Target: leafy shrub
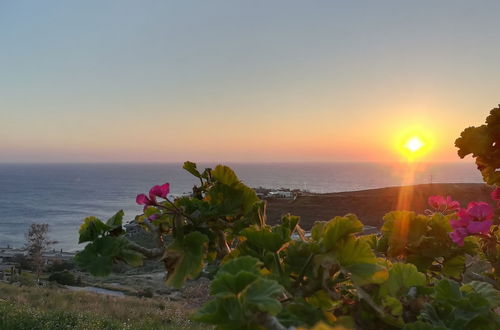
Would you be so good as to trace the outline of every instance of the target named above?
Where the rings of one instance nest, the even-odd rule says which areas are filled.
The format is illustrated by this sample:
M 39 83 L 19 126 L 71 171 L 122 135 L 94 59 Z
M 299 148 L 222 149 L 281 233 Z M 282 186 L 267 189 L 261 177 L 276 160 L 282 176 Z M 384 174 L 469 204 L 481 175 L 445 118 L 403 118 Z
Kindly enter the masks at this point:
M 353 213 L 316 223 L 308 237 L 300 226 L 300 217 L 285 215 L 278 225 L 271 226 L 266 223 L 265 206 L 252 189 L 243 184 L 229 167 L 220 165 L 200 172 L 195 163 L 185 162 L 183 168 L 200 180 L 200 184 L 194 187 L 191 195 L 172 200 L 168 199 L 169 183 L 153 186 L 147 194 L 139 194 L 135 201 L 144 207 L 144 213 L 135 218 L 136 222 L 151 233 L 154 247 L 148 248 L 125 239 L 122 227 L 123 210 L 104 222 L 94 217 L 87 217 L 80 228 L 80 242 L 90 242 L 76 257 L 77 263 L 95 275 L 108 275 L 115 261 L 123 261 L 131 265 L 141 265 L 144 258 L 161 259 L 168 273 L 166 284 L 179 288 L 187 280 L 197 278 L 203 270 L 214 276 L 210 288 L 212 299 L 194 315 L 197 321 L 216 325 L 218 329 L 254 328 L 283 329 L 287 327 L 339 327 L 371 329 L 387 329 L 396 328 L 417 329 L 494 328 L 498 326 L 498 318 L 493 310 L 498 304 L 498 278 L 500 270 L 500 232 L 490 204 L 482 202 L 471 202 L 465 209 L 449 197 L 431 195 L 426 215 L 402 210 L 386 213 L 380 235 L 360 236 L 364 225 Z M 500 109 L 493 109 L 484 128 L 467 128 L 457 142 L 460 157 L 472 153 L 486 181 L 497 185 Z M 462 283 L 467 267 L 467 255 L 485 259 L 489 262 L 486 271 L 474 276 L 483 282 Z M 498 187 L 491 196 L 500 201 Z
M 54 262 L 47 266 L 46 271 L 50 273 L 66 271 L 72 270 L 76 267 L 75 263 L 71 260 L 72 261 L 60 260 L 55 260 Z
M 62 271 L 64 272 L 57 272 L 50 275 L 48 279 L 50 281 L 54 281 L 62 285 L 73 285 L 77 284 L 77 282 L 74 275 L 71 273 L 67 271 Z
M 12 276 L 11 281 L 12 283 L 17 282 L 22 286 L 28 286 L 28 287 L 37 285 L 36 279 L 34 275 L 30 273 L 26 272 L 21 272 L 21 274 L 17 274 L 14 276 Z

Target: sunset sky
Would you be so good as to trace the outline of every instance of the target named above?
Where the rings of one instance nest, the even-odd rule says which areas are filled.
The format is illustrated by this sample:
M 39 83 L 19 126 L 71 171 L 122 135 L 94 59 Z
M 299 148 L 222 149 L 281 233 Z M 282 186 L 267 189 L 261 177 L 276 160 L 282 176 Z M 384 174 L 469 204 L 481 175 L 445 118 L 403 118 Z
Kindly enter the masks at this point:
M 424 160 L 458 160 L 453 143 L 464 127 L 482 124 L 488 112 L 500 102 L 500 1 L 494 1 L 244 1 L 86 1 L 0 1 L 0 162 L 86 162 L 241 161 L 261 162 L 304 161 L 386 161 L 401 159 L 396 147 L 403 137 L 418 132 L 431 144 Z

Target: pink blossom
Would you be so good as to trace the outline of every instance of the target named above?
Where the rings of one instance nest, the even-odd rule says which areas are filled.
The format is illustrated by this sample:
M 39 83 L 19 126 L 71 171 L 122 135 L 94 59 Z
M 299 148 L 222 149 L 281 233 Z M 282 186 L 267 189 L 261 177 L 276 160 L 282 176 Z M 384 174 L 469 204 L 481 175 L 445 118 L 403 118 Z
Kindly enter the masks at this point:
M 494 200 L 498 201 L 498 207 L 500 207 L 500 187 L 495 187 L 497 188 L 493 190 L 491 194 L 491 198 Z
M 465 245 L 464 244 L 464 238 L 468 236 L 468 233 L 466 229 L 464 228 L 457 228 L 457 229 L 450 233 L 449 235 L 453 242 L 458 245 L 461 246 Z
M 159 215 L 157 214 L 153 214 L 147 218 L 149 219 L 147 220 L 152 221 L 157 220 L 159 217 Z
M 152 198 L 148 198 L 145 194 L 138 194 L 136 198 L 136 203 L 140 205 L 144 205 L 146 206 L 151 205 L 155 205 L 156 204 L 156 200 L 154 197 L 154 195 Z
M 157 197 L 161 198 L 166 199 L 169 192 L 169 183 L 166 183 L 162 185 L 156 185 L 152 187 L 149 191 L 149 197 L 144 194 L 141 194 L 137 195 L 136 199 L 136 203 L 140 205 L 150 206 L 151 205 L 157 205 L 156 197 L 157 199 Z
M 493 218 L 493 210 L 491 206 L 487 203 L 485 202 L 472 202 L 468 204 L 467 211 L 468 215 L 471 217 L 473 221 L 481 221 L 488 220 Z
M 479 221 L 471 221 L 467 227 L 467 229 L 469 233 L 476 234 L 488 234 L 493 221 L 490 219 L 491 220 Z
M 463 245 L 463 239 L 467 236 L 477 234 L 488 234 L 490 228 L 493 222 L 493 209 L 488 203 L 482 202 L 472 202 L 468 204 L 467 209 L 460 209 L 458 213 L 458 219 L 449 221 L 454 231 L 450 234 L 450 238 L 457 244 L 461 246 Z
M 428 204 L 434 209 L 441 212 L 449 210 L 450 211 L 455 211 L 459 209 L 460 205 L 458 201 L 454 201 L 450 196 L 446 196 L 446 197 L 438 195 L 434 195 L 436 196 L 430 196 L 428 199 Z
M 170 190 L 169 183 L 166 183 L 162 185 L 156 185 L 151 188 L 149 192 L 149 195 L 152 200 L 155 197 L 166 198 Z

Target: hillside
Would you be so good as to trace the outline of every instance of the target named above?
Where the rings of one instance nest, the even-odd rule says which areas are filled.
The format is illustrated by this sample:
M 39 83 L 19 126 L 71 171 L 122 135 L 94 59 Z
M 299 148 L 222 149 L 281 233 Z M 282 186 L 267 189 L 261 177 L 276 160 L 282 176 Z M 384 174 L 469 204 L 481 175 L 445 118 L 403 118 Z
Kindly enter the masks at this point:
M 20 287 L 0 282 L 0 329 L 4 330 L 63 329 L 115 329 L 119 330 L 126 329 L 201 329 L 201 326 L 189 321 L 190 313 L 194 310 L 182 302 L 158 298 L 116 297 L 85 292 L 73 292 L 65 289 L 24 286 Z
M 402 189 L 413 191 L 413 197 L 408 209 L 418 212 L 423 212 L 428 208 L 427 200 L 430 195 L 448 195 L 457 200 L 465 207 L 469 201 L 491 201 L 490 195 L 492 188 L 484 184 L 457 183 L 459 184 L 428 184 L 400 187 L 394 187 L 348 192 L 321 194 L 313 194 L 301 196 L 294 200 L 290 199 L 272 198 L 268 199 L 267 212 L 268 222 L 275 223 L 287 212 L 301 217 L 302 228 L 309 229 L 315 221 L 328 220 L 335 216 L 355 213 L 364 224 L 379 227 L 382 223 L 382 218 L 384 214 L 397 208 L 398 197 Z

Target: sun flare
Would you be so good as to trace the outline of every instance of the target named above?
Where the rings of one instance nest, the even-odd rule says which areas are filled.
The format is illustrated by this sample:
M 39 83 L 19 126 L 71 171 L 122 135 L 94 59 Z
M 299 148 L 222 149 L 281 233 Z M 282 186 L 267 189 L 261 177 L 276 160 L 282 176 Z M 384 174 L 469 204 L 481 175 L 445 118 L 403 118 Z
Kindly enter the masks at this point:
M 411 137 L 405 144 L 405 148 L 412 152 L 416 152 L 422 148 L 425 144 L 419 137 Z
M 428 131 L 420 129 L 407 130 L 407 131 L 396 138 L 396 142 L 398 153 L 407 161 L 413 162 L 419 160 L 423 160 L 428 153 L 432 148 L 433 143 L 433 139 Z

